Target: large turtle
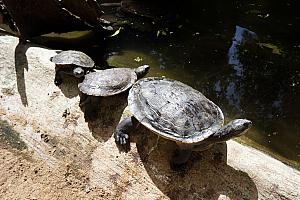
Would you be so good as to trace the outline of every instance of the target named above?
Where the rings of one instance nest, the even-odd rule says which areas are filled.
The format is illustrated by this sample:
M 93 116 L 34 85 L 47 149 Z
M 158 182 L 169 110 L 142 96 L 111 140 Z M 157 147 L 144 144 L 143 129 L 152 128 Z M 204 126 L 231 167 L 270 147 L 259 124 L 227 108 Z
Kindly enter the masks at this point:
M 82 78 L 84 75 L 92 70 L 95 64 L 94 62 L 89 56 L 82 52 L 73 50 L 66 50 L 68 51 L 63 51 L 56 55 L 50 58 L 50 61 L 54 62 L 56 64 L 55 71 L 56 71 L 54 83 L 58 86 L 59 85 L 63 82 L 63 78 L 64 74 L 66 74 L 74 76 L 77 78 Z
M 132 68 L 114 68 L 103 70 L 97 70 L 86 75 L 82 83 L 78 83 L 79 90 L 81 91 L 82 95 L 80 106 L 83 106 L 87 104 L 94 104 L 98 102 L 97 99 L 99 97 L 103 97 L 115 95 L 123 92 L 127 90 L 140 78 L 144 77 L 148 72 L 150 68 L 149 65 L 144 65 L 134 69 Z M 92 117 L 97 113 L 93 113 L 91 117 Z
M 223 126 L 224 118 L 223 114 L 220 108 L 198 91 L 189 86 L 178 81 L 166 78 L 156 77 L 149 77 L 137 81 L 132 87 L 129 92 L 128 103 L 129 108 L 133 116 L 126 118 L 120 122 L 115 131 L 114 135 L 117 143 L 123 145 L 127 144 L 129 140 L 129 134 L 139 122 L 151 130 L 155 133 L 167 139 L 175 141 L 179 147 L 179 154 L 172 158 L 171 164 L 176 166 L 186 163 L 190 156 L 192 151 L 202 151 L 207 149 L 216 143 L 220 143 L 243 134 L 251 127 L 252 122 L 246 119 L 237 119 L 230 121 L 227 125 Z

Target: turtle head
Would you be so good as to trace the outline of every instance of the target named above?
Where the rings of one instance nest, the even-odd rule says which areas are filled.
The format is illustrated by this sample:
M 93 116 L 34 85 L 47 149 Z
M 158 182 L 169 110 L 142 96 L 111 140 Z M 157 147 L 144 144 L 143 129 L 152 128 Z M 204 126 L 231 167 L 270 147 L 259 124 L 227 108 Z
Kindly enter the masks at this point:
M 150 66 L 148 65 L 143 65 L 135 69 L 135 74 L 136 72 L 137 76 L 138 79 L 143 77 L 149 72 Z
M 76 67 L 75 69 L 74 67 L 73 74 L 76 78 L 80 78 L 84 76 L 85 72 L 84 71 L 81 67 Z
M 211 136 L 211 140 L 212 139 L 216 142 L 223 142 L 228 140 L 232 138 L 240 136 L 247 132 L 251 127 L 252 126 L 252 122 L 250 120 L 244 119 L 236 119 L 231 121 L 226 125 L 224 126 L 218 131 Z

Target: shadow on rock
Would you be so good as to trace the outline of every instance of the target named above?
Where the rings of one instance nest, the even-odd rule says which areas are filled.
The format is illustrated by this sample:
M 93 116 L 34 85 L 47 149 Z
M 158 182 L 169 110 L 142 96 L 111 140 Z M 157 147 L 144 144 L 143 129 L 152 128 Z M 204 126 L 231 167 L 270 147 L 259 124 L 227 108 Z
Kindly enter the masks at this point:
M 84 113 L 85 119 L 88 123 L 89 128 L 95 138 L 99 141 L 105 141 L 109 139 L 112 135 L 115 129 L 119 122 L 121 117 L 124 110 L 127 105 L 127 99 L 128 93 L 120 93 L 122 94 L 105 97 L 96 97 L 92 104 L 86 104 L 82 109 Z
M 12 126 L 5 120 L 0 120 L 0 146 L 3 147 L 10 147 L 14 149 L 23 150 L 27 148 L 26 144 L 25 143 L 20 137 L 20 133 L 16 132 Z
M 15 49 L 15 67 L 17 82 L 17 88 L 20 95 L 21 99 L 23 105 L 26 106 L 28 105 L 28 101 L 27 98 L 25 80 L 24 73 L 24 69 L 28 70 L 28 63 L 26 55 L 26 52 L 29 47 L 27 44 L 22 44 L 24 43 L 19 42 Z
M 139 128 L 144 134 L 139 134 L 136 145 L 144 166 L 147 172 L 156 186 L 166 195 L 171 199 L 217 199 L 221 196 L 230 198 L 231 199 L 258 199 L 258 192 L 256 186 L 247 173 L 236 170 L 227 164 L 227 147 L 226 143 L 218 144 L 214 145 L 214 147 L 204 152 L 194 152 L 188 162 L 184 171 L 175 171 L 170 168 L 170 160 L 172 155 L 177 148 L 175 143 L 159 137 L 143 127 L 143 130 Z
M 78 79 L 74 77 L 69 76 L 65 76 L 63 80 L 63 83 L 58 86 L 58 87 L 64 95 L 65 97 L 70 98 L 76 97 L 80 92 L 78 88 L 78 84 L 83 80 Z M 53 85 L 54 83 L 54 76 L 53 78 Z

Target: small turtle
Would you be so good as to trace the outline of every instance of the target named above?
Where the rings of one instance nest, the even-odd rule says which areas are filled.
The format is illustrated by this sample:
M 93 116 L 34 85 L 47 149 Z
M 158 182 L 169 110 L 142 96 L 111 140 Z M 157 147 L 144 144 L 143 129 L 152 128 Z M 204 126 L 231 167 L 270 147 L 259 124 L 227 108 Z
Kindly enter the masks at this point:
M 220 143 L 243 134 L 251 127 L 252 122 L 246 119 L 236 119 L 223 126 L 224 121 L 224 117 L 220 108 L 198 91 L 189 86 L 178 81 L 166 78 L 154 77 L 150 77 L 139 80 L 135 83 L 129 91 L 128 104 L 130 110 L 133 116 L 123 119 L 116 128 L 114 135 L 117 143 L 123 145 L 128 144 L 130 132 L 140 123 L 158 135 L 170 140 L 175 141 L 179 147 L 179 154 L 173 157 L 171 161 L 171 166 L 179 166 L 187 162 L 190 156 L 192 151 L 202 151 L 207 149 L 216 143 Z
M 87 55 L 84 53 L 79 51 L 69 50 L 67 51 L 63 51 L 56 55 L 50 58 L 50 61 L 54 62 L 56 65 L 55 71 L 56 71 L 54 83 L 58 86 L 62 83 L 63 79 L 63 75 L 66 74 L 74 76 L 77 78 L 82 78 L 84 75 L 92 70 L 95 64 L 93 60 Z
M 134 69 L 130 68 L 114 68 L 103 70 L 97 70 L 86 75 L 82 83 L 78 84 L 79 89 L 83 95 L 81 99 L 80 106 L 88 104 L 93 104 L 93 102 L 97 102 L 94 97 L 103 97 L 110 96 L 118 94 L 127 90 L 135 83 L 137 79 L 141 78 L 147 74 L 150 68 L 148 65 L 144 65 Z

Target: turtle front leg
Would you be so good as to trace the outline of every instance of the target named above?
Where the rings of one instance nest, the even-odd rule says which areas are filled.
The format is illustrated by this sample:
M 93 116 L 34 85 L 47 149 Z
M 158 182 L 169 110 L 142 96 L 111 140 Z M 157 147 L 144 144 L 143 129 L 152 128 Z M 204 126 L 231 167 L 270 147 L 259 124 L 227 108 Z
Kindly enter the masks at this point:
M 128 117 L 121 121 L 116 128 L 115 132 L 114 133 L 115 142 L 120 145 L 128 145 L 129 143 L 129 134 L 133 131 L 134 127 L 133 122 L 133 116 L 129 117 Z
M 63 78 L 64 72 L 60 70 L 56 71 L 55 75 L 54 84 L 57 86 L 61 85 L 63 81 Z

